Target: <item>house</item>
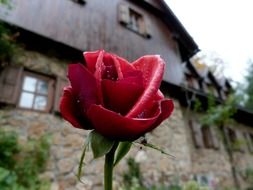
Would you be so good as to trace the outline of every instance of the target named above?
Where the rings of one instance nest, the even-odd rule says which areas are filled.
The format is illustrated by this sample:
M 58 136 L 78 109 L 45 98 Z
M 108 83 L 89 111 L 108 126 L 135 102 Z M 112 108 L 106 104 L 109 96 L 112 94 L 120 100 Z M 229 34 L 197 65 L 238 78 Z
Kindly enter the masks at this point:
M 102 160 L 93 161 L 86 167 L 84 177 L 84 184 L 78 183 L 76 177 L 77 167 L 81 151 L 80 148 L 85 141 L 87 131 L 72 128 L 56 114 L 60 111 L 58 105 L 63 86 L 67 85 L 66 72 L 67 64 L 71 62 L 82 62 L 82 52 L 96 50 L 102 48 L 132 61 L 145 54 L 159 54 L 166 62 L 166 70 L 162 87 L 165 94 L 174 99 L 175 109 L 173 115 L 158 128 L 146 136 L 151 143 L 161 147 L 175 156 L 175 160 L 151 150 L 135 148 L 128 154 L 141 163 L 141 167 L 146 186 L 159 183 L 170 184 L 174 183 L 176 177 L 182 183 L 188 180 L 195 179 L 212 187 L 234 186 L 234 180 L 230 161 L 221 139 L 215 138 L 218 136 L 217 131 L 201 128 L 197 120 L 198 116 L 189 106 L 188 102 L 195 96 L 206 102 L 207 92 L 212 92 L 219 99 L 225 99 L 231 87 L 228 81 L 219 83 L 208 69 L 202 74 L 189 59 L 200 50 L 197 45 L 170 9 L 163 1 L 147 0 L 140 1 L 128 0 L 111 0 L 110 2 L 98 0 L 46 0 L 42 1 L 14 0 L 11 10 L 1 7 L 0 19 L 7 23 L 12 30 L 19 32 L 18 41 L 23 44 L 24 50 L 15 60 L 0 72 L 0 97 L 1 107 L 0 114 L 8 119 L 0 125 L 4 128 L 11 128 L 19 132 L 23 141 L 29 137 L 37 137 L 47 132 L 52 133 L 53 138 L 48 167 L 45 175 L 49 177 L 54 187 L 60 189 L 74 188 L 79 189 L 101 189 L 102 173 Z M 247 187 L 243 174 L 247 167 L 253 167 L 252 163 L 253 158 L 251 154 L 253 141 L 252 121 L 249 120 L 252 114 L 240 108 L 235 116 L 238 122 L 236 129 L 242 134 L 246 134 L 251 150 L 236 151 L 234 155 L 241 187 Z M 126 168 L 124 160 L 116 169 L 116 174 L 122 174 Z M 120 175 L 115 175 L 115 181 L 119 183 L 121 179 Z M 231 129 L 231 137 L 235 140 L 234 129 Z M 89 151 L 86 160 L 90 160 L 91 155 Z

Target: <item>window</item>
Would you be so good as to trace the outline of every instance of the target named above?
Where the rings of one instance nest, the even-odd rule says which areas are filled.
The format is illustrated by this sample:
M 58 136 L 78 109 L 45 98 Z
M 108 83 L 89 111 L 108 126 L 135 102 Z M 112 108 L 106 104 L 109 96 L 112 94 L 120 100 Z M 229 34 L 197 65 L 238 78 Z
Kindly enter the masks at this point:
M 124 4 L 119 4 L 119 14 L 118 12 L 119 18 L 119 22 L 127 28 L 132 31 L 146 38 L 151 38 L 150 25 L 146 17 L 144 20 L 144 16 L 140 13 L 129 7 L 128 5 Z
M 227 95 L 224 90 L 221 89 L 220 92 L 220 96 L 222 100 L 226 100 L 227 99 Z
M 227 129 L 228 133 L 228 135 L 230 142 L 235 143 L 236 143 L 237 139 L 235 131 L 231 129 Z
M 213 125 L 212 127 L 208 126 L 203 126 L 202 125 L 201 130 L 203 137 L 204 146 L 207 148 L 211 148 L 218 149 L 219 147 L 219 143 L 218 139 L 216 135 L 217 135 L 214 131 Z
M 201 127 L 201 131 L 203 136 L 203 141 L 206 148 L 211 148 L 212 146 L 212 141 L 210 129 L 208 126 L 203 126 L 205 127 Z
M 189 120 L 189 126 L 191 130 L 191 133 L 195 147 L 196 148 L 202 148 L 204 144 L 203 143 L 203 139 L 200 126 L 197 122 L 193 120 Z
M 207 93 L 211 94 L 212 95 L 213 95 L 218 98 L 219 96 L 219 94 L 217 90 L 213 85 L 209 84 L 208 86 L 207 84 Z
M 142 33 L 143 31 L 141 30 L 144 30 L 144 21 L 143 16 L 131 9 L 130 8 L 129 13 L 130 20 L 127 26 L 131 29 L 136 32 Z
M 206 148 L 219 149 L 219 140 L 216 133 L 215 134 L 215 130 L 213 126 L 209 127 L 210 126 L 201 126 L 197 121 L 191 120 L 190 119 L 189 124 L 191 131 L 194 144 L 196 148 Z
M 225 130 L 227 137 L 230 148 L 235 151 L 240 151 L 244 152 L 244 142 L 243 138 L 242 133 L 237 130 L 234 130 L 230 128 L 226 128 Z
M 18 107 L 22 108 L 35 110 L 42 111 L 49 111 L 52 105 L 52 103 L 50 97 L 52 97 L 52 86 L 54 82 L 51 78 L 26 72 L 24 72 L 19 101 L 18 103 Z
M 196 90 L 200 89 L 199 83 L 197 79 L 189 75 L 186 75 L 186 83 L 188 84 L 186 84 L 188 88 L 189 88 L 198 89 Z
M 59 76 L 57 77 L 49 77 L 44 75 L 26 71 L 24 67 L 16 66 L 8 66 L 3 69 L 0 73 L 0 105 L 8 105 L 18 107 L 24 109 L 47 112 L 53 111 L 57 113 L 59 110 L 59 104 L 63 91 L 63 87 L 69 85 L 69 81 L 65 77 L 63 78 Z

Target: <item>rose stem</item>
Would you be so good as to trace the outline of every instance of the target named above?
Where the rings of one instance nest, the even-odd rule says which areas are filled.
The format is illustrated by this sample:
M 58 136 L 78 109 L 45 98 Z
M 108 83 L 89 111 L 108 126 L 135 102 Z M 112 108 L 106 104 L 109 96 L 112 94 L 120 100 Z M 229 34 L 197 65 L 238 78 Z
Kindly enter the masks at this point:
M 113 173 L 114 157 L 115 152 L 118 146 L 119 142 L 115 141 L 115 142 L 111 150 L 107 153 L 105 157 L 104 172 L 104 190 L 112 190 Z

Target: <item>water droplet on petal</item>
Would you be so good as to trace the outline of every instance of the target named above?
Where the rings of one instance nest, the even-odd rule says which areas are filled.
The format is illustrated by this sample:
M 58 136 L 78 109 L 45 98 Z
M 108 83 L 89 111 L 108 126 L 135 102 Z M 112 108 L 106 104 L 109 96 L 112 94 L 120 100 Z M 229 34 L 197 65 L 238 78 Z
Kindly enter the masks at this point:
M 145 114 L 144 110 L 143 112 L 142 112 L 139 114 L 138 114 L 137 118 L 144 118 Z

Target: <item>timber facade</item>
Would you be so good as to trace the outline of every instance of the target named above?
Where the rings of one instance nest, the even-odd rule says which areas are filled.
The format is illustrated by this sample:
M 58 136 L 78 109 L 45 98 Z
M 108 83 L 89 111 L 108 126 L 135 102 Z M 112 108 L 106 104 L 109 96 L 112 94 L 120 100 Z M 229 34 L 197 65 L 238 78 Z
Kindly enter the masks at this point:
M 0 75 L 0 99 L 1 107 L 0 114 L 7 119 L 0 122 L 1 127 L 17 131 L 23 140 L 32 137 L 37 137 L 50 132 L 53 137 L 51 152 L 47 170 L 44 175 L 50 179 L 54 189 L 102 189 L 102 160 L 89 161 L 92 153 L 88 152 L 87 157 L 89 164 L 83 177 L 85 184 L 79 183 L 75 176 L 81 152 L 80 148 L 84 142 L 87 135 L 87 131 L 75 129 L 59 117 L 59 99 L 61 95 L 63 86 L 67 85 L 66 71 L 67 65 L 72 62 L 83 62 L 82 52 L 103 49 L 125 58 L 130 62 L 146 54 L 160 54 L 166 63 L 166 69 L 161 90 L 175 101 L 175 110 L 172 116 L 159 127 L 146 136 L 151 142 L 163 148 L 175 156 L 175 159 L 169 158 L 152 150 L 140 149 L 136 147 L 129 153 L 129 157 L 134 157 L 136 161 L 140 163 L 146 186 L 151 186 L 159 183 L 167 185 L 174 184 L 177 177 L 182 184 L 189 180 L 196 180 L 200 183 L 207 185 L 212 189 L 218 189 L 235 186 L 235 178 L 232 165 L 236 166 L 236 179 L 242 189 L 252 185 L 247 181 L 246 170 L 253 168 L 253 124 L 251 120 L 252 114 L 240 108 L 235 115 L 236 123 L 226 127 L 229 143 L 243 142 L 233 149 L 232 162 L 226 151 L 223 140 L 215 129 L 220 127 L 202 128 L 198 119 L 203 113 L 197 113 L 193 111 L 190 103 L 196 96 L 203 102 L 207 101 L 208 94 L 212 94 L 219 102 L 224 101 L 232 91 L 232 87 L 227 79 L 218 80 L 208 69 L 201 70 L 189 59 L 200 50 L 197 45 L 170 9 L 163 1 L 147 0 L 142 1 L 126 0 L 93 0 L 32 0 L 14 0 L 11 10 L 0 6 L 0 18 L 14 31 L 20 33 L 16 40 L 23 45 L 24 49 L 21 55 L 2 69 Z M 115 184 L 118 188 L 121 184 L 122 174 L 126 168 L 126 162 L 121 162 L 116 170 Z

